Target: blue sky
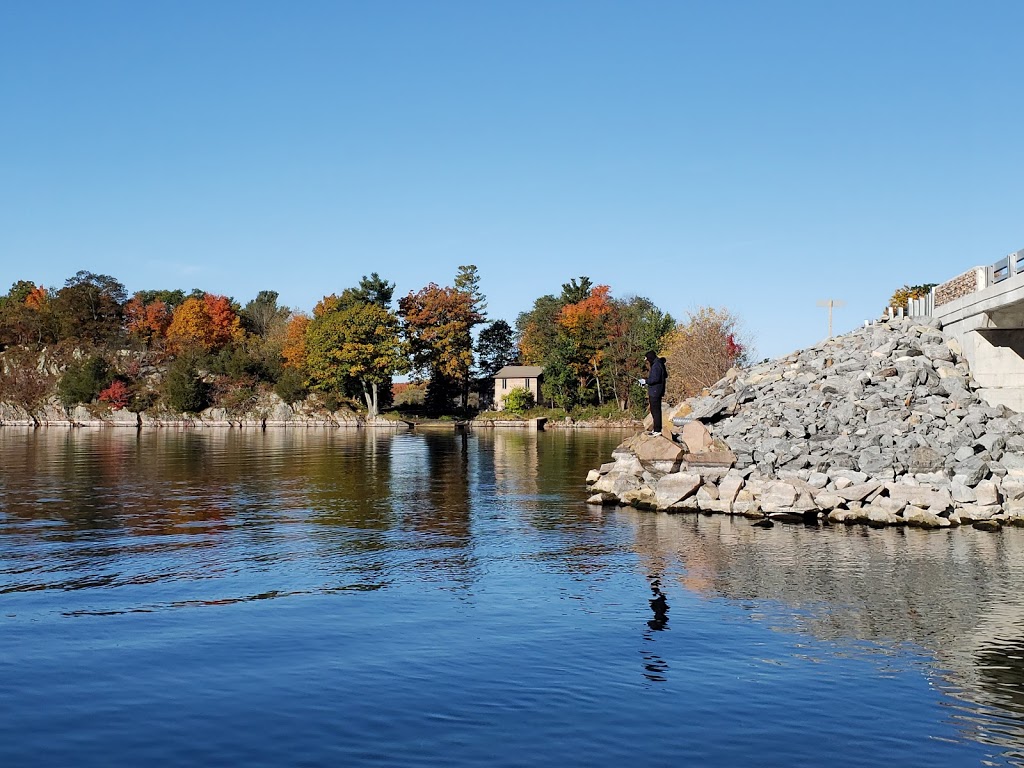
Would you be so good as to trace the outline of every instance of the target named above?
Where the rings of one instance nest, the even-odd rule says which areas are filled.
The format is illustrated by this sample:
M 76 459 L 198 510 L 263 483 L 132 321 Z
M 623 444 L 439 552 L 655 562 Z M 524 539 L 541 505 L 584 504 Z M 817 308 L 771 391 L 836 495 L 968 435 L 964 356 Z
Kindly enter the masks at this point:
M 847 302 L 833 317 L 837 333 L 877 316 L 897 286 L 944 280 L 1024 246 L 1024 65 L 1019 42 L 1024 2 L 768 2 L 401 2 L 96 2 L 0 3 L 0 293 L 18 278 L 59 286 L 79 269 L 114 275 L 129 289 L 198 287 L 246 301 L 265 288 L 278 290 L 284 304 L 309 311 L 322 294 L 341 291 L 374 270 L 397 284 L 396 295 L 453 279 L 459 264 L 477 264 L 491 317 L 513 321 L 535 298 L 582 274 L 612 287 L 613 296 L 644 295 L 678 318 L 701 305 L 726 307 L 740 317 L 760 357 L 774 357 L 818 342 L 827 334 L 827 314 L 815 302 L 830 298 Z

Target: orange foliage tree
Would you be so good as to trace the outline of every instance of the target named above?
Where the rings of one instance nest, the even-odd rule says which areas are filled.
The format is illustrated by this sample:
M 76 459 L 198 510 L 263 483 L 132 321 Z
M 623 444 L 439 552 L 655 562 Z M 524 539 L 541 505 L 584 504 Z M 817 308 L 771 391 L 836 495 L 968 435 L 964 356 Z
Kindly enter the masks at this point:
M 165 338 L 173 316 L 171 311 L 163 300 L 154 300 L 146 305 L 137 295 L 124 305 L 125 326 L 128 333 L 144 341 L 147 347 Z
M 187 348 L 197 348 L 208 352 L 222 348 L 230 343 L 242 341 L 244 334 L 240 320 L 229 300 L 223 296 L 206 293 L 202 299 L 189 298 L 176 308 L 167 331 L 168 344 L 171 350 L 177 352 Z
M 578 381 L 580 392 L 585 391 L 591 382 L 596 383 L 598 402 L 602 405 L 604 401 L 602 392 L 600 365 L 603 357 L 606 336 L 605 323 L 611 311 L 609 299 L 610 289 L 608 285 L 598 285 L 593 288 L 587 297 L 577 302 L 564 305 L 557 316 L 557 322 L 565 337 L 567 357 L 566 362 Z
M 301 370 L 305 367 L 307 354 L 306 349 L 306 340 L 310 319 L 306 314 L 296 313 L 290 319 L 286 328 L 282 352 L 286 367 L 297 370 Z
M 45 287 L 41 286 L 37 286 L 29 292 L 24 301 L 25 306 L 30 309 L 38 311 L 43 308 L 48 298 L 48 293 Z

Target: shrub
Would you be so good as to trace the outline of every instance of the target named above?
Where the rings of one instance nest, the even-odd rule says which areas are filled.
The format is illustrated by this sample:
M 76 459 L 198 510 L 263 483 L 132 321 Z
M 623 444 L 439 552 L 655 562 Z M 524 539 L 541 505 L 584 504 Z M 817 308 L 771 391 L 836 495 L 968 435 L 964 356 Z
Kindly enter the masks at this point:
M 521 414 L 533 407 L 535 404 L 533 392 L 527 389 L 521 387 L 510 390 L 505 396 L 503 403 L 504 410 L 517 414 Z
M 38 424 L 37 415 L 44 407 L 53 387 L 53 377 L 41 362 L 39 352 L 23 347 L 12 347 L 6 351 L 0 361 L 0 402 L 6 402 L 19 406 L 29 413 L 34 423 Z
M 72 363 L 67 368 L 57 387 L 58 396 L 61 402 L 67 409 L 75 405 L 89 403 L 95 400 L 104 389 L 111 384 L 112 377 L 109 372 L 109 366 L 105 359 L 99 356 L 91 356 Z
M 120 410 L 125 408 L 129 403 L 131 394 L 129 389 L 125 382 L 119 379 L 115 379 L 110 385 L 99 393 L 99 400 L 110 405 L 113 410 Z
M 258 403 L 259 393 L 252 381 L 236 381 L 230 383 L 223 391 L 219 393 L 218 404 L 231 414 L 238 416 L 253 410 Z
M 253 344 L 226 347 L 211 359 L 210 367 L 213 372 L 223 374 L 237 380 L 248 378 L 270 383 L 276 382 L 282 374 L 282 366 L 279 351 L 268 349 L 266 345 Z
M 198 413 L 209 405 L 209 387 L 199 376 L 195 362 L 188 358 L 183 357 L 177 359 L 169 365 L 164 385 L 164 395 L 166 404 L 171 410 L 183 413 Z
M 274 387 L 275 393 L 286 403 L 291 404 L 303 400 L 309 392 L 305 384 L 305 377 L 301 372 L 293 368 L 284 368 Z

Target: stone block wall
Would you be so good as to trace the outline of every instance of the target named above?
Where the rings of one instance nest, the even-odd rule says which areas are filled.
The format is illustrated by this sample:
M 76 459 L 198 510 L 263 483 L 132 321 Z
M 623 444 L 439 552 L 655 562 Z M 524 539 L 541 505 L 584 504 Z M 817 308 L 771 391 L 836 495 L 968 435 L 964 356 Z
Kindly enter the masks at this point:
M 934 306 L 938 307 L 973 293 L 984 287 L 983 280 L 979 278 L 979 271 L 984 267 L 976 267 L 934 288 Z

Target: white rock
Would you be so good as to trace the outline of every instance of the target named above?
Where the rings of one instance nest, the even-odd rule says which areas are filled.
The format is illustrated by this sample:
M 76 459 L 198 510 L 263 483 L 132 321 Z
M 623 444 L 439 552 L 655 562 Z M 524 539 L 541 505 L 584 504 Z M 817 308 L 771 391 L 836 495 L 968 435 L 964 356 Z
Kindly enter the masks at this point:
M 989 480 L 978 482 L 978 484 L 974 489 L 977 504 L 984 506 L 996 505 L 1000 503 L 1000 497 L 998 488 L 996 484 Z
M 680 472 L 666 475 L 659 480 L 655 493 L 655 502 L 658 509 L 664 509 L 685 499 L 695 494 L 702 483 L 700 474 Z
M 796 487 L 790 483 L 784 482 L 774 482 L 769 485 L 762 494 L 760 501 L 762 509 L 767 513 L 792 508 L 797 499 L 798 491 Z

